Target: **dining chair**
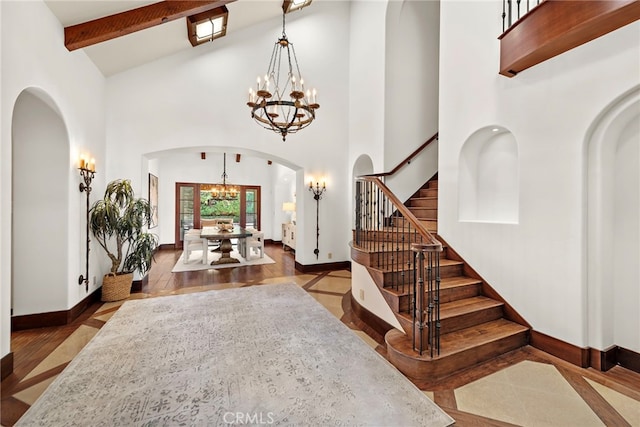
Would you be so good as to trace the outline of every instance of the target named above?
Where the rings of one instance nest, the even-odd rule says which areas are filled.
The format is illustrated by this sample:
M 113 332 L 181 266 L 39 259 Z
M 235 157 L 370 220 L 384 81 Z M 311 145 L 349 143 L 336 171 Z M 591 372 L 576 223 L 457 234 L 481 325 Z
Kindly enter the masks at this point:
M 260 256 L 260 258 L 264 258 L 264 232 L 255 231 L 252 236 L 246 239 L 246 259 L 249 260 L 251 256 L 253 251 L 257 252 Z
M 201 262 L 205 265 L 208 261 L 208 239 L 200 237 L 200 230 L 196 229 L 193 229 L 186 232 L 184 236 L 183 244 L 184 248 L 183 263 L 188 263 L 192 252 L 195 250 L 200 250 L 202 254 L 201 258 Z

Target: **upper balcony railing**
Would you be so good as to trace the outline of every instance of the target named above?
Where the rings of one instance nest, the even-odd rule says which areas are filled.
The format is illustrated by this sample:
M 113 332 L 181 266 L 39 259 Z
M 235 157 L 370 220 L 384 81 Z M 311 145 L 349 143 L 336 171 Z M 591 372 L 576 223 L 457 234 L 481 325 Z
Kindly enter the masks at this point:
M 640 19 L 640 0 L 546 0 L 538 2 L 534 0 L 503 0 L 503 33 L 500 37 L 500 74 L 509 77 L 513 77 L 524 70 Z
M 502 31 L 503 33 L 523 16 L 538 5 L 545 0 L 503 0 L 502 5 Z

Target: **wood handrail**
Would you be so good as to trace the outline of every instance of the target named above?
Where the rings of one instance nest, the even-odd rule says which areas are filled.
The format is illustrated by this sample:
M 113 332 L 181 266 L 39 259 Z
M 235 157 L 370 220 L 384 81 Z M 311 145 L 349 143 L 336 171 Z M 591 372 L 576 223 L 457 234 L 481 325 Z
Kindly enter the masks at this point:
M 440 252 L 443 250 L 441 242 L 438 241 L 415 216 L 393 193 L 381 180 L 379 177 L 368 175 L 359 178 L 363 180 L 375 183 L 401 214 L 404 218 L 408 220 L 411 224 L 426 241 L 422 244 L 426 251 L 435 252 Z M 433 136 L 437 138 L 437 134 Z
M 416 156 L 429 145 L 434 141 L 438 139 L 438 133 L 436 133 L 424 143 L 403 160 L 394 167 L 391 171 L 387 172 L 373 174 L 363 175 L 363 177 L 384 177 L 392 175 L 399 171 L 402 167 L 410 163 L 412 159 Z

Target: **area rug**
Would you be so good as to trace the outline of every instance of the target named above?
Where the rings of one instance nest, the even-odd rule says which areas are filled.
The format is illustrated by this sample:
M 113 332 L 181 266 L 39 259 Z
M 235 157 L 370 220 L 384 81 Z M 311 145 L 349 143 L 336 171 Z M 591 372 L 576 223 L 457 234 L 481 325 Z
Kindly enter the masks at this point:
M 206 265 L 201 262 L 202 250 L 193 250 L 190 255 L 188 263 L 184 263 L 184 251 L 174 266 L 172 270 L 173 273 L 179 272 L 205 270 L 210 269 L 229 268 L 254 265 L 272 264 L 276 262 L 265 253 L 263 259 L 253 254 L 248 261 L 236 251 L 232 251 L 230 255 L 234 258 L 238 259 L 241 263 L 214 265 L 210 265 L 211 262 L 220 258 L 221 254 L 218 252 L 208 252 L 208 261 Z
M 277 284 L 127 301 L 72 361 L 17 423 L 23 426 L 193 426 L 244 425 L 289 425 L 294 426 L 361 425 L 444 426 L 453 424 L 453 420 L 383 358 L 296 284 Z

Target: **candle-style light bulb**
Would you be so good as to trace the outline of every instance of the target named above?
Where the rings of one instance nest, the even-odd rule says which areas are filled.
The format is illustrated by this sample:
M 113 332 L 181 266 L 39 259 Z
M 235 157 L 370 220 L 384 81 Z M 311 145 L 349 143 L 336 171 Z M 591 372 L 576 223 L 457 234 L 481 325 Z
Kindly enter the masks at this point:
M 260 89 L 261 79 L 259 75 L 257 78 L 257 90 L 259 91 Z
M 315 105 L 316 102 L 317 92 L 318 91 L 314 88 L 312 92 L 313 99 L 312 100 Z

